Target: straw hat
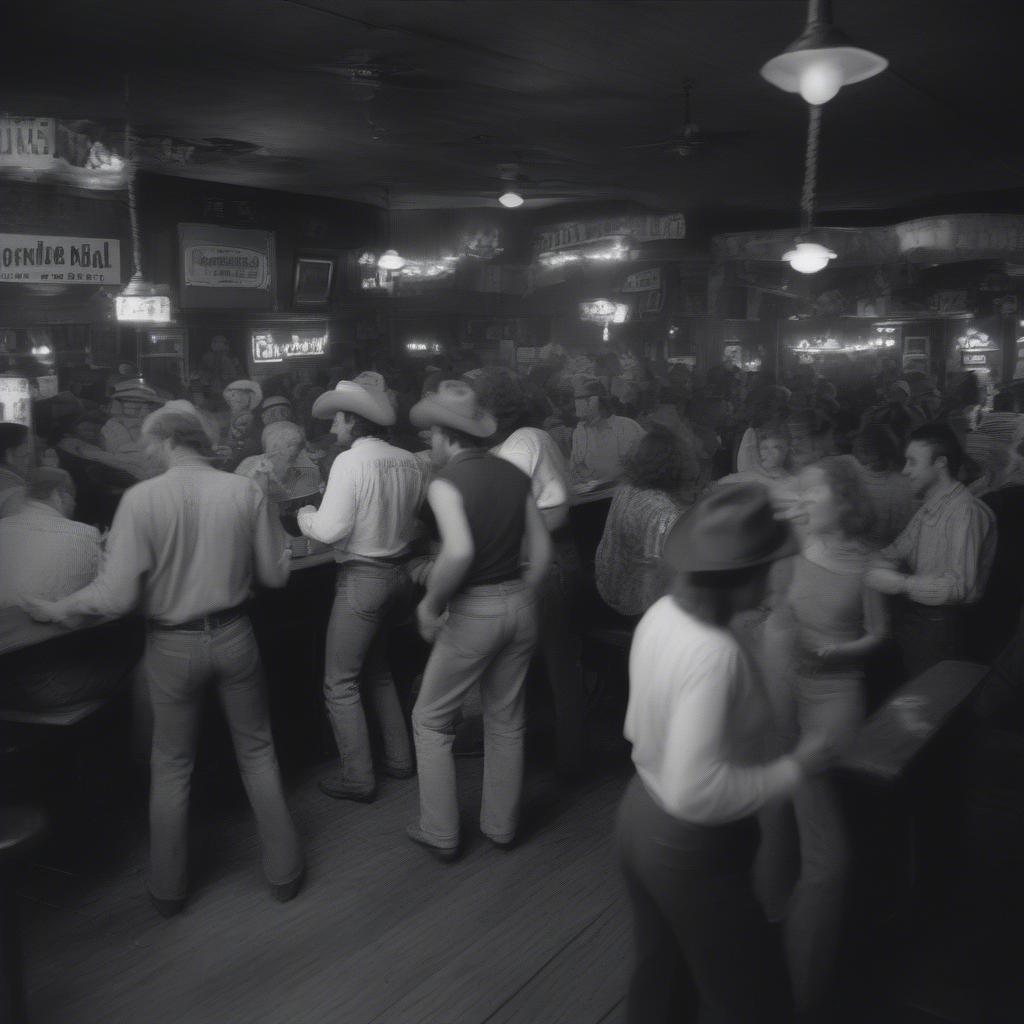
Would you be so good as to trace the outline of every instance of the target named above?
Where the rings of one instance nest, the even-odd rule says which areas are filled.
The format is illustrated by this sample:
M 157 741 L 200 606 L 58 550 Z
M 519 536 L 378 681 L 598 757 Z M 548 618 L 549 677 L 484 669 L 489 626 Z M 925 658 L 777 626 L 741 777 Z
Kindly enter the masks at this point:
M 490 437 L 497 431 L 496 419 L 481 408 L 475 392 L 469 384 L 460 380 L 447 380 L 440 383 L 438 391 L 426 396 L 410 410 L 409 418 L 412 425 L 418 429 L 426 429 L 435 425 L 446 427 L 480 438 Z
M 230 383 L 224 388 L 222 393 L 226 396 L 227 392 L 234 390 L 250 392 L 252 398 L 250 405 L 251 410 L 257 408 L 263 400 L 262 390 L 258 384 L 254 381 L 246 379 L 241 379 Z
M 788 525 L 775 519 L 768 491 L 759 483 L 721 484 L 676 523 L 665 542 L 663 557 L 678 572 L 719 572 L 749 568 L 771 562 L 796 553 L 799 547 Z
M 312 416 L 321 419 L 332 419 L 338 412 L 350 412 L 361 416 L 380 426 L 391 426 L 397 421 L 394 407 L 386 392 L 386 387 L 383 375 L 370 371 L 360 373 L 353 381 L 339 381 L 334 389 L 318 396 L 313 405 Z

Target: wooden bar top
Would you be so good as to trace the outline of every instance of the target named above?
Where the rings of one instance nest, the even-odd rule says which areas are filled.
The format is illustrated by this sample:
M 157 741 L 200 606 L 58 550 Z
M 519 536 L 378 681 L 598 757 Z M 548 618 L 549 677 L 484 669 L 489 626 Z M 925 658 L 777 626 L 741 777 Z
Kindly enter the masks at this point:
M 988 666 L 965 661 L 947 661 L 937 664 L 903 686 L 866 721 L 852 746 L 842 758 L 838 767 L 872 781 L 888 785 L 894 784 L 953 714 L 968 698 L 989 671 Z

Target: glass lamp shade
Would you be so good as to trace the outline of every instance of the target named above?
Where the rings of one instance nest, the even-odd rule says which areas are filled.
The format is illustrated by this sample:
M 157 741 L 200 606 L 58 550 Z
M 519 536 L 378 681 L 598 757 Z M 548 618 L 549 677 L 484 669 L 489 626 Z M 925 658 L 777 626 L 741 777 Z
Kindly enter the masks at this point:
M 826 267 L 831 260 L 836 258 L 836 253 L 819 244 L 811 242 L 797 242 L 795 248 L 785 253 L 782 258 L 795 270 L 804 274 L 817 273 Z
M 405 265 L 406 261 L 393 249 L 389 249 L 382 254 L 377 264 L 380 269 L 391 271 L 401 270 Z
M 852 45 L 842 32 L 824 20 L 812 18 L 801 36 L 781 54 L 766 62 L 759 72 L 767 81 L 786 92 L 800 93 L 806 102 L 813 105 L 821 105 L 834 97 L 842 86 L 862 81 L 881 73 L 889 64 L 885 58 L 870 51 Z
M 524 204 L 524 198 L 516 192 L 510 190 L 499 197 L 499 203 L 507 208 L 518 208 Z

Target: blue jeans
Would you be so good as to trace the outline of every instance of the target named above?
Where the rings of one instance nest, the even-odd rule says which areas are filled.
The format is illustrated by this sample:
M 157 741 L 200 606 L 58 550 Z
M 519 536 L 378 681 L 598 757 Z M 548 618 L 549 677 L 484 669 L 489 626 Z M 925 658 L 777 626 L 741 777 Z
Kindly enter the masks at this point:
M 226 625 L 208 630 L 192 631 L 151 628 L 143 661 L 153 712 L 150 803 L 150 890 L 156 897 L 173 900 L 185 898 L 187 887 L 187 814 L 203 694 L 209 684 L 215 685 L 230 730 L 241 776 L 258 824 L 264 873 L 271 884 L 287 884 L 299 876 L 303 866 L 298 837 L 285 801 L 269 720 L 262 667 L 250 621 L 244 616 Z
M 439 846 L 454 847 L 459 843 L 459 818 L 453 750 L 454 726 L 467 691 L 479 680 L 484 724 L 484 771 L 480 826 L 484 834 L 497 841 L 508 842 L 514 837 L 518 822 L 523 774 L 523 747 L 526 715 L 523 683 L 538 638 L 533 595 L 520 580 L 469 588 L 450 601 L 448 616 L 429 659 L 412 717 L 419 776 L 421 830 Z
M 361 695 L 361 683 L 373 706 L 383 739 L 386 766 L 402 772 L 412 767 L 411 744 L 387 659 L 387 626 L 412 608 L 412 584 L 403 566 L 353 561 L 338 566 L 336 590 L 327 631 L 324 686 L 325 702 L 339 751 L 343 781 L 356 789 L 373 790 L 375 783 L 368 730 Z

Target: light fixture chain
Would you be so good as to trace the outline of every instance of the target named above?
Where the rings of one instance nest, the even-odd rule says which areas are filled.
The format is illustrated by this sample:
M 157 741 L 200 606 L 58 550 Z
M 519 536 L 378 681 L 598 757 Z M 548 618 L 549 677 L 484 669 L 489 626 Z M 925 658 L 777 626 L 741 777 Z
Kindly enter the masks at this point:
M 822 109 L 821 105 L 809 105 L 809 122 L 805 158 L 804 179 L 801 200 L 801 233 L 809 231 L 812 225 L 816 193 L 816 185 Z
M 127 179 L 128 201 L 134 270 L 134 275 L 142 276 L 142 252 L 141 235 L 137 211 L 136 180 L 136 168 L 130 110 L 128 81 L 126 75 L 125 88 L 125 102 L 126 110 L 124 150 Z

